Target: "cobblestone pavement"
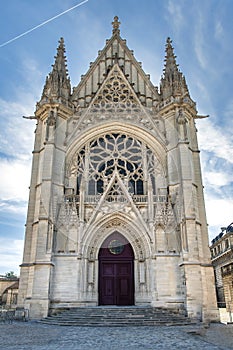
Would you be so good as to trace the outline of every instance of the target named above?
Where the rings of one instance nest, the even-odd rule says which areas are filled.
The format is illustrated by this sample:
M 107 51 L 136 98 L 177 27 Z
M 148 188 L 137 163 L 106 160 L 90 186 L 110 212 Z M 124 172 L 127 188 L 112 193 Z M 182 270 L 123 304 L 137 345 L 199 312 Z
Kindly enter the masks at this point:
M 115 350 L 130 349 L 135 350 L 139 349 L 168 350 L 170 349 L 175 350 L 181 349 L 190 350 L 211 350 L 224 349 L 226 350 L 233 349 L 233 325 L 212 324 L 209 329 L 188 327 L 168 327 L 164 326 L 148 327 L 76 327 L 45 325 L 34 322 L 14 322 L 11 324 L 0 324 L 0 350 L 7 350 L 74 350 L 78 349 L 87 350 Z

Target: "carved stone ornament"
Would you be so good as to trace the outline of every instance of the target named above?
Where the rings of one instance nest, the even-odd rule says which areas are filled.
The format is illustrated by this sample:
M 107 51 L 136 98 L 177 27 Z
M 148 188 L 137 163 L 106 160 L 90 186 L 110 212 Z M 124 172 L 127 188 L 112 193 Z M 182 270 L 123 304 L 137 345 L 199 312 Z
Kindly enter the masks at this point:
M 164 132 L 163 127 L 159 124 L 154 122 L 152 112 L 141 105 L 129 83 L 123 74 L 120 70 L 119 66 L 115 65 L 109 75 L 109 76 L 90 105 L 88 109 L 84 111 L 77 126 L 77 131 L 81 131 L 89 127 L 100 123 L 104 121 L 113 120 L 128 122 L 135 124 L 147 129 L 151 132 L 154 132 L 159 138 L 164 140 Z
M 113 172 L 116 170 L 119 174 L 129 193 L 139 194 L 140 186 L 143 186 L 142 183 L 148 180 L 148 174 L 150 174 L 153 188 L 155 189 L 155 179 L 159 176 L 164 179 L 164 173 L 161 164 L 155 155 L 145 144 L 138 140 L 125 134 L 106 134 L 95 139 L 87 144 L 77 153 L 73 157 L 67 171 L 67 176 L 68 178 L 78 174 L 78 183 L 81 188 L 81 181 L 91 181 L 93 190 L 91 194 L 96 195 L 104 189 L 105 189 L 112 177 Z

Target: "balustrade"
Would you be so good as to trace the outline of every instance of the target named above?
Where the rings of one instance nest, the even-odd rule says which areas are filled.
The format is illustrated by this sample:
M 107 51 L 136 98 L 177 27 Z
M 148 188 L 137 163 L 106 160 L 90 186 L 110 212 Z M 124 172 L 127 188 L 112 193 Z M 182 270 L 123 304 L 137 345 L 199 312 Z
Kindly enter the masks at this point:
M 118 202 L 123 203 L 121 202 L 126 202 L 127 200 L 126 196 L 122 195 L 107 195 L 106 197 L 106 201 L 111 202 Z M 98 203 L 101 197 L 101 193 L 97 195 L 86 195 L 84 201 L 85 204 L 94 204 Z M 79 203 L 80 201 L 80 195 L 75 195 L 71 194 L 73 195 L 65 195 L 63 200 L 67 203 Z M 146 195 L 132 195 L 132 200 L 133 198 L 134 203 L 143 203 L 147 204 L 148 202 L 148 196 Z M 154 195 L 153 198 L 153 203 L 164 203 L 168 200 L 167 199 L 166 195 Z

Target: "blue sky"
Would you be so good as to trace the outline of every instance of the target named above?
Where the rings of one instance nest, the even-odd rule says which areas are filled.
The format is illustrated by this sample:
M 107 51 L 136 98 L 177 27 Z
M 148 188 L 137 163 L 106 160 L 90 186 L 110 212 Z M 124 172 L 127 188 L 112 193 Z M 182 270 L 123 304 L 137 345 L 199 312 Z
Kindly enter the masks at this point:
M 23 244 L 31 166 L 31 157 L 34 139 L 35 121 L 22 119 L 22 115 L 30 115 L 34 113 L 36 101 L 40 99 L 46 76 L 51 70 L 60 37 L 64 37 L 65 41 L 68 68 L 72 86 L 77 86 L 81 75 L 86 73 L 90 62 L 95 60 L 99 50 L 104 47 L 106 39 L 111 37 L 112 29 L 111 22 L 117 14 L 121 23 L 121 37 L 127 40 L 128 47 L 133 50 L 137 60 L 142 62 L 144 71 L 150 75 L 153 83 L 158 86 L 162 74 L 166 37 L 171 36 L 180 70 L 184 73 L 192 99 L 196 102 L 199 114 L 211 116 L 197 122 L 199 146 L 201 153 L 202 169 L 210 240 L 220 232 L 220 227 L 229 225 L 233 220 L 233 139 L 232 135 L 233 105 L 233 71 L 232 67 L 233 57 L 232 33 L 233 2 L 228 0 L 145 0 L 140 2 L 135 0 L 91 0 L 28 34 L 6 45 L 1 47 L 6 42 L 81 2 L 73 0 L 11 0 L 0 4 L 0 72 L 0 220 L 0 274 L 13 270 L 18 274 L 23 252 Z

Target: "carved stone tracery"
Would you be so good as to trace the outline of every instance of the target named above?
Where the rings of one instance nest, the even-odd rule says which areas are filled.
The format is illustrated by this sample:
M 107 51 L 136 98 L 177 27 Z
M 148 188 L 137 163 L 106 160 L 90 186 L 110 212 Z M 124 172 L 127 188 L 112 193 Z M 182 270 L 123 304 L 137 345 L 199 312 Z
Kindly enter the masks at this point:
M 161 182 L 164 177 L 162 166 L 152 151 L 142 142 L 126 134 L 112 134 L 114 133 L 101 136 L 88 143 L 77 153 L 73 156 L 72 161 L 68 168 L 67 178 L 77 176 L 77 195 L 85 183 L 89 183 L 88 190 L 86 188 L 86 194 L 92 195 L 96 195 L 103 192 L 106 188 L 113 175 L 114 171 L 117 171 L 129 193 L 137 195 L 141 195 L 146 194 L 147 190 L 146 185 L 149 176 L 152 184 L 154 195 L 156 194 L 156 178 L 159 177 Z M 160 183 L 159 187 L 166 185 Z M 114 189 L 111 189 L 113 195 Z
M 143 238 L 138 239 L 137 233 L 125 222 L 117 218 L 114 218 L 105 224 L 105 225 L 98 229 L 95 235 L 91 245 L 88 247 L 87 251 L 88 256 L 87 256 L 90 261 L 98 258 L 98 251 L 100 246 L 101 246 L 100 242 L 102 241 L 105 236 L 109 235 L 112 231 L 112 230 L 116 230 L 123 233 L 123 234 L 130 242 L 136 251 L 136 255 L 140 261 L 144 261 L 146 257 L 145 242 L 143 242 Z
M 78 131 L 82 131 L 88 127 L 107 120 L 123 120 L 124 122 L 128 122 L 139 125 L 155 133 L 160 132 L 160 136 L 164 139 L 164 126 L 160 117 L 158 123 L 153 122 L 154 116 L 151 109 L 143 107 L 137 98 L 134 92 L 118 66 L 115 66 L 113 70 L 109 74 L 109 76 L 100 89 L 87 110 L 84 110 L 82 115 L 80 117 L 80 121 L 77 123 Z

